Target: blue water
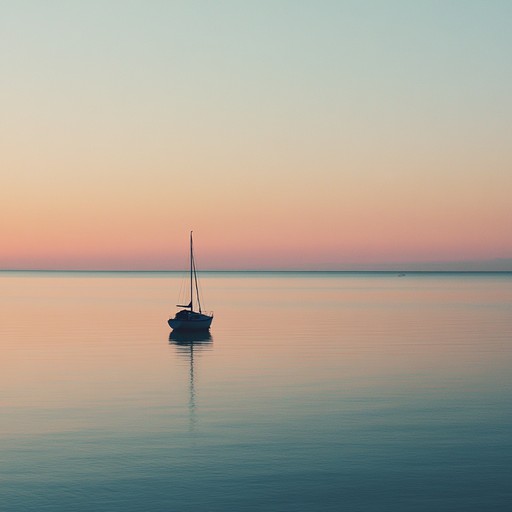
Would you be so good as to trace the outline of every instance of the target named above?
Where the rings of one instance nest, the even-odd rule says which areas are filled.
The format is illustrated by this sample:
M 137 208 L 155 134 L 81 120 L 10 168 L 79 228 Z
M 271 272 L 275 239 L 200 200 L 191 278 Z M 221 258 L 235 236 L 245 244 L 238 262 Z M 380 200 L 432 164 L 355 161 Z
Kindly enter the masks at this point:
M 79 511 L 478 511 L 508 508 L 512 494 L 512 274 L 407 273 L 403 278 L 393 273 L 204 273 L 201 280 L 206 307 L 216 312 L 210 335 L 191 340 L 169 335 L 166 320 L 178 298 L 184 275 L 179 273 L 76 273 L 0 272 L 0 406 L 0 511 Z

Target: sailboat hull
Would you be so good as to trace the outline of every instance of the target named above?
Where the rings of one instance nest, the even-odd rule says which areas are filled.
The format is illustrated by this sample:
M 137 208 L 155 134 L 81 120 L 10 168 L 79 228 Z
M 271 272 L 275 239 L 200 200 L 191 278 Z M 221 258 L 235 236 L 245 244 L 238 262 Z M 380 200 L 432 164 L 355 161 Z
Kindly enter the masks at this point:
M 168 324 L 173 330 L 188 331 L 202 331 L 207 330 L 210 328 L 213 318 L 213 317 L 207 315 L 199 314 L 194 314 L 187 318 L 172 318 L 168 320 Z

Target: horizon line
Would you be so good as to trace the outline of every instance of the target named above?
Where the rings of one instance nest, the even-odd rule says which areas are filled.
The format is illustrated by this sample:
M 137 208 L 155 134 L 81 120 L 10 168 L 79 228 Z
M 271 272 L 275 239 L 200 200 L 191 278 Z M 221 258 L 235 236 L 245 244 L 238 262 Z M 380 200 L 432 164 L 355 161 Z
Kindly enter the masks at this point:
M 200 272 L 432 272 L 436 271 L 453 272 L 512 272 L 512 257 L 457 260 L 405 261 L 363 263 L 359 262 L 351 262 L 340 265 L 323 265 L 285 266 L 268 267 L 224 268 L 202 268 Z M 37 267 L 0 267 L 0 271 L 14 271 L 83 272 L 181 272 L 190 270 L 187 265 L 180 268 L 148 268 L 143 265 L 136 265 L 137 268 L 125 266 L 118 268 L 107 268 L 103 267 L 92 268 L 87 265 L 79 265 L 79 268 Z
M 327 273 L 512 273 L 512 269 L 508 270 L 478 269 L 469 270 L 465 269 L 404 269 L 397 268 L 395 269 L 206 269 L 198 271 L 198 273 L 241 273 Z M 86 269 L 47 269 L 41 268 L 35 269 L 27 268 L 11 269 L 7 268 L 1 269 L 0 267 L 0 272 L 38 272 L 61 273 L 168 273 L 189 272 L 189 269 Z

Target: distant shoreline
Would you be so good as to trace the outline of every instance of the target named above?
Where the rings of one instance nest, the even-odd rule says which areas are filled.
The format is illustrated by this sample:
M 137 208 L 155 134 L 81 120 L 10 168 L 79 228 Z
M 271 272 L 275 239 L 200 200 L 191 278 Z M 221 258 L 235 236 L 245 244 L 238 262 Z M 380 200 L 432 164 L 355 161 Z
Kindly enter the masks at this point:
M 233 274 L 237 273 L 252 274 L 392 274 L 401 274 L 401 278 L 411 274 L 512 274 L 512 270 L 405 270 L 401 269 L 391 270 L 294 270 L 287 269 L 283 270 L 254 270 L 203 270 L 199 272 L 202 274 Z M 65 274 L 153 274 L 163 274 L 184 273 L 189 271 L 186 269 L 158 270 L 137 270 L 121 269 L 112 270 L 96 269 L 97 270 L 88 269 L 0 269 L 0 273 L 42 273 Z

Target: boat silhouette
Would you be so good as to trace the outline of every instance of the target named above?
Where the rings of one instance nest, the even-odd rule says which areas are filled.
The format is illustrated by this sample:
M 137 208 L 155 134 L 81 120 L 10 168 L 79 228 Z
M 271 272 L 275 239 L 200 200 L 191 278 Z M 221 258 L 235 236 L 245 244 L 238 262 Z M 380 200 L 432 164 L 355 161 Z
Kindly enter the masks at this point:
M 207 314 L 203 312 L 200 299 L 196 267 L 194 258 L 193 239 L 193 233 L 191 230 L 190 235 L 190 301 L 188 305 L 177 305 L 181 310 L 176 313 L 174 317 L 168 319 L 168 324 L 173 330 L 180 331 L 208 331 L 211 325 L 213 318 L 213 312 Z M 195 302 L 197 302 L 197 310 L 194 310 Z

